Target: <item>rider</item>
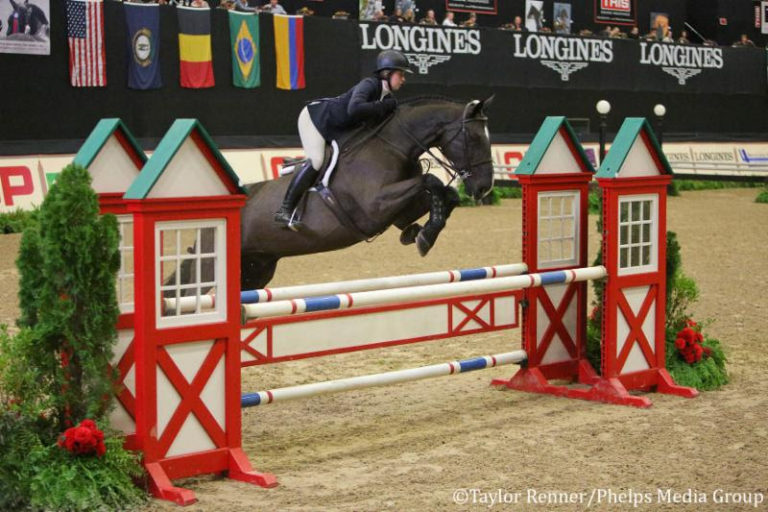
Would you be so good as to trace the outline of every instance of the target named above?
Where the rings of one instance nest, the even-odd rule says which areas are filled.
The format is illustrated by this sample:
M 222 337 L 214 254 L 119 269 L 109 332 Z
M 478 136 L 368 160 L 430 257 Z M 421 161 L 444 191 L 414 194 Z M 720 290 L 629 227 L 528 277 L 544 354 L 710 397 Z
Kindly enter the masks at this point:
M 335 139 L 344 132 L 366 122 L 379 122 L 396 109 L 397 102 L 392 93 L 400 89 L 406 80 L 405 73 L 411 73 L 407 57 L 400 52 L 393 50 L 385 50 L 378 54 L 376 68 L 372 76 L 366 77 L 351 89 L 340 96 L 313 101 L 303 108 L 298 119 L 298 131 L 305 154 L 308 159 L 307 163 L 295 173 L 289 185 L 280 208 L 275 214 L 275 221 L 289 226 L 291 222 L 291 215 L 302 195 L 316 181 L 324 159 L 326 142 Z

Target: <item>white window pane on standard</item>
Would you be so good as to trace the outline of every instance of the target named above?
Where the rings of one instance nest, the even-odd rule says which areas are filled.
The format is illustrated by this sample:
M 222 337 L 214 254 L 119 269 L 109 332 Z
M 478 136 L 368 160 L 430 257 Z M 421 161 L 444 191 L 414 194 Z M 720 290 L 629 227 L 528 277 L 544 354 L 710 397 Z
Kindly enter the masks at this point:
M 178 282 L 178 273 L 176 272 L 178 265 L 177 259 L 171 259 L 165 260 L 165 259 L 160 261 L 160 268 L 161 282 L 163 283 L 163 287 L 167 288 L 175 286 Z M 169 281 L 173 276 L 173 278 L 169 283 Z
M 134 265 L 133 250 L 131 249 L 124 249 L 121 253 L 121 267 L 120 271 L 123 275 L 133 274 L 133 263 Z
M 207 228 L 202 228 L 200 231 L 200 249 L 199 253 L 203 255 L 212 255 L 216 253 L 215 232 L 215 228 L 211 227 Z
M 626 223 L 629 219 L 629 203 L 623 201 L 620 205 L 620 223 Z
M 627 268 L 628 266 L 628 251 L 629 251 L 627 247 L 622 247 L 620 250 L 620 262 L 619 264 L 620 268 Z
M 183 255 L 186 254 L 196 254 L 200 252 L 197 243 L 198 229 L 183 229 L 179 231 L 180 244 L 179 249 L 179 254 Z
M 573 238 L 575 234 L 574 231 L 574 221 L 573 217 L 568 217 L 563 220 L 563 234 L 568 237 Z
M 620 228 L 620 239 L 619 243 L 622 247 L 623 246 L 627 245 L 629 242 L 628 238 L 629 228 L 627 225 L 621 225 Z
M 650 252 L 651 248 L 650 245 L 646 245 L 642 246 L 642 258 L 641 265 L 649 265 L 651 262 L 650 256 Z
M 631 227 L 631 243 L 635 244 L 640 242 L 640 225 L 638 224 L 633 224 Z
M 635 266 L 639 266 L 640 262 L 640 247 L 638 246 L 632 246 L 631 249 L 631 258 L 630 265 L 634 267 Z
M 644 223 L 642 227 L 642 240 L 640 240 L 644 243 L 649 243 L 651 242 L 651 238 L 650 234 L 651 230 L 651 224 L 649 223 Z
M 572 197 L 564 197 L 563 200 L 563 213 L 566 215 L 573 215 L 573 202 L 574 202 Z
M 645 200 L 647 201 L 643 201 L 643 214 L 642 219 L 648 222 L 651 218 L 651 204 L 652 204 L 650 200 Z
M 557 217 L 561 215 L 562 198 L 552 198 L 551 215 L 553 217 Z
M 631 205 L 631 220 L 634 221 L 639 221 L 641 218 L 641 203 L 639 202 L 632 202 Z
M 540 252 L 539 256 L 539 260 L 542 262 L 552 261 L 551 260 L 550 242 L 541 242 L 539 248 Z
M 574 243 L 572 239 L 568 239 L 563 241 L 562 246 L 562 260 L 571 260 L 575 259 L 574 248 Z
M 125 222 L 120 224 L 121 228 L 121 242 L 123 246 L 128 247 L 133 247 L 133 222 Z

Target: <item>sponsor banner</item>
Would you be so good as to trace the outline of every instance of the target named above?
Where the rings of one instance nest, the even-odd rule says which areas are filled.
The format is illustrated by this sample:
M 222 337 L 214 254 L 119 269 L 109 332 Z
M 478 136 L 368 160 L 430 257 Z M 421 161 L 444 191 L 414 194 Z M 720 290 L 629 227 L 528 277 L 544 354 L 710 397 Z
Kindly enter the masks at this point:
M 525 9 L 525 21 L 524 21 L 526 29 L 531 32 L 540 32 L 543 27 L 545 22 L 543 0 L 526 0 Z
M 44 175 L 39 165 L 39 160 L 33 156 L 26 157 L 6 157 L 0 158 L 0 213 L 7 213 L 17 210 L 30 210 L 41 204 L 47 192 Z
M 768 1 L 761 1 L 760 10 L 761 8 L 761 32 L 764 34 L 768 34 Z
M 50 0 L 10 0 L 0 2 L 0 53 L 10 53 L 40 55 L 50 55 Z
M 481 14 L 497 14 L 497 0 L 446 0 L 446 10 L 452 11 L 469 12 L 475 12 Z
M 361 23 L 359 27 L 361 50 L 360 71 L 366 75 L 379 51 L 389 49 L 399 50 L 408 56 L 414 70 L 408 81 L 425 84 L 458 85 L 475 85 L 481 83 L 487 86 L 569 88 L 580 89 L 702 93 L 709 94 L 746 94 L 761 95 L 765 93 L 765 82 L 740 79 L 744 76 L 765 76 L 766 56 L 761 49 L 699 46 L 616 39 L 578 37 L 561 34 L 531 33 L 423 26 Z
M 627 25 L 636 25 L 636 0 L 595 0 L 594 19 L 595 23 Z
M 768 143 L 746 143 L 737 145 L 730 143 L 665 143 L 663 148 L 665 155 L 676 174 L 734 176 L 768 176 Z M 73 160 L 74 155 L 31 155 L 15 157 L 0 157 L 0 214 L 20 209 L 31 209 L 41 204 L 45 196 L 61 170 Z M 244 184 L 250 184 L 279 178 L 285 158 L 303 158 L 302 148 L 271 148 L 267 149 L 244 149 L 222 150 L 224 157 Z M 495 179 L 503 181 L 515 180 L 514 171 L 522 160 L 528 148 L 527 144 L 494 144 L 491 149 L 495 170 Z M 426 153 L 421 157 L 422 167 L 445 182 L 450 181 L 450 175 Z M 583 148 L 589 160 L 597 167 L 598 144 L 586 143 Z M 442 157 L 440 151 L 433 147 L 436 155 Z

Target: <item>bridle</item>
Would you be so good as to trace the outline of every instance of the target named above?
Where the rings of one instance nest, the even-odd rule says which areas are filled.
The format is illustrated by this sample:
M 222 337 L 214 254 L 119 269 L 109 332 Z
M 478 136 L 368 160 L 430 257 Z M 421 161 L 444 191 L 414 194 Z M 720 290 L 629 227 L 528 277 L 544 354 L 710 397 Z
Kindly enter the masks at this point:
M 449 146 L 457 137 L 461 136 L 463 147 L 462 156 L 464 160 L 463 164 L 456 164 L 449 161 L 438 156 L 428 147 L 419 140 L 402 123 L 398 115 L 396 118 L 399 126 L 411 140 L 415 142 L 420 149 L 430 155 L 440 166 L 444 168 L 451 178 L 447 185 L 450 185 L 457 177 L 462 181 L 471 176 L 473 168 L 492 162 L 490 158 L 484 160 L 473 162 L 469 162 L 469 133 L 466 125 L 471 122 L 486 122 L 488 118 L 484 116 L 473 117 L 468 119 L 466 116 L 469 108 L 476 103 L 470 102 L 465 108 L 461 118 L 446 124 L 443 128 L 442 132 L 446 132 L 452 125 L 459 124 L 459 127 L 443 146 Z

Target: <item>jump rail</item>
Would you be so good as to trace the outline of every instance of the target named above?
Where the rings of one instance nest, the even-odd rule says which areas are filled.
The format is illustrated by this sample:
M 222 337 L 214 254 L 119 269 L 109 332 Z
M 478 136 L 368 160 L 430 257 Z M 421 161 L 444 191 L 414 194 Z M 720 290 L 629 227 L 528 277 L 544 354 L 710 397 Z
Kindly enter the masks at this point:
M 394 384 L 443 376 L 449 376 L 472 371 L 513 364 L 524 364 L 527 360 L 527 356 L 523 349 L 511 352 L 491 355 L 415 368 L 327 381 L 287 387 L 247 394 L 243 395 L 241 399 L 241 407 L 249 407 L 270 404 L 320 395 Z
M 503 265 L 405 275 L 301 285 L 245 291 L 241 291 L 241 304 L 247 304 L 271 302 L 291 299 L 321 296 L 334 294 L 387 289 L 489 279 L 524 274 L 529 270 L 525 263 Z M 178 301 L 181 312 L 195 311 L 198 301 L 198 297 L 182 297 Z M 199 297 L 200 309 L 212 309 L 215 304 L 215 295 L 204 295 Z M 163 301 L 165 310 L 176 309 L 177 299 L 170 298 Z
M 340 294 L 331 296 L 296 299 L 259 304 L 246 304 L 242 306 L 242 319 L 261 318 L 294 315 L 306 312 L 347 309 L 360 307 L 381 305 L 409 301 L 415 301 L 490 292 L 516 290 L 553 284 L 560 284 L 600 279 L 608 275 L 604 266 L 505 277 L 480 281 L 438 284 L 423 286 Z

